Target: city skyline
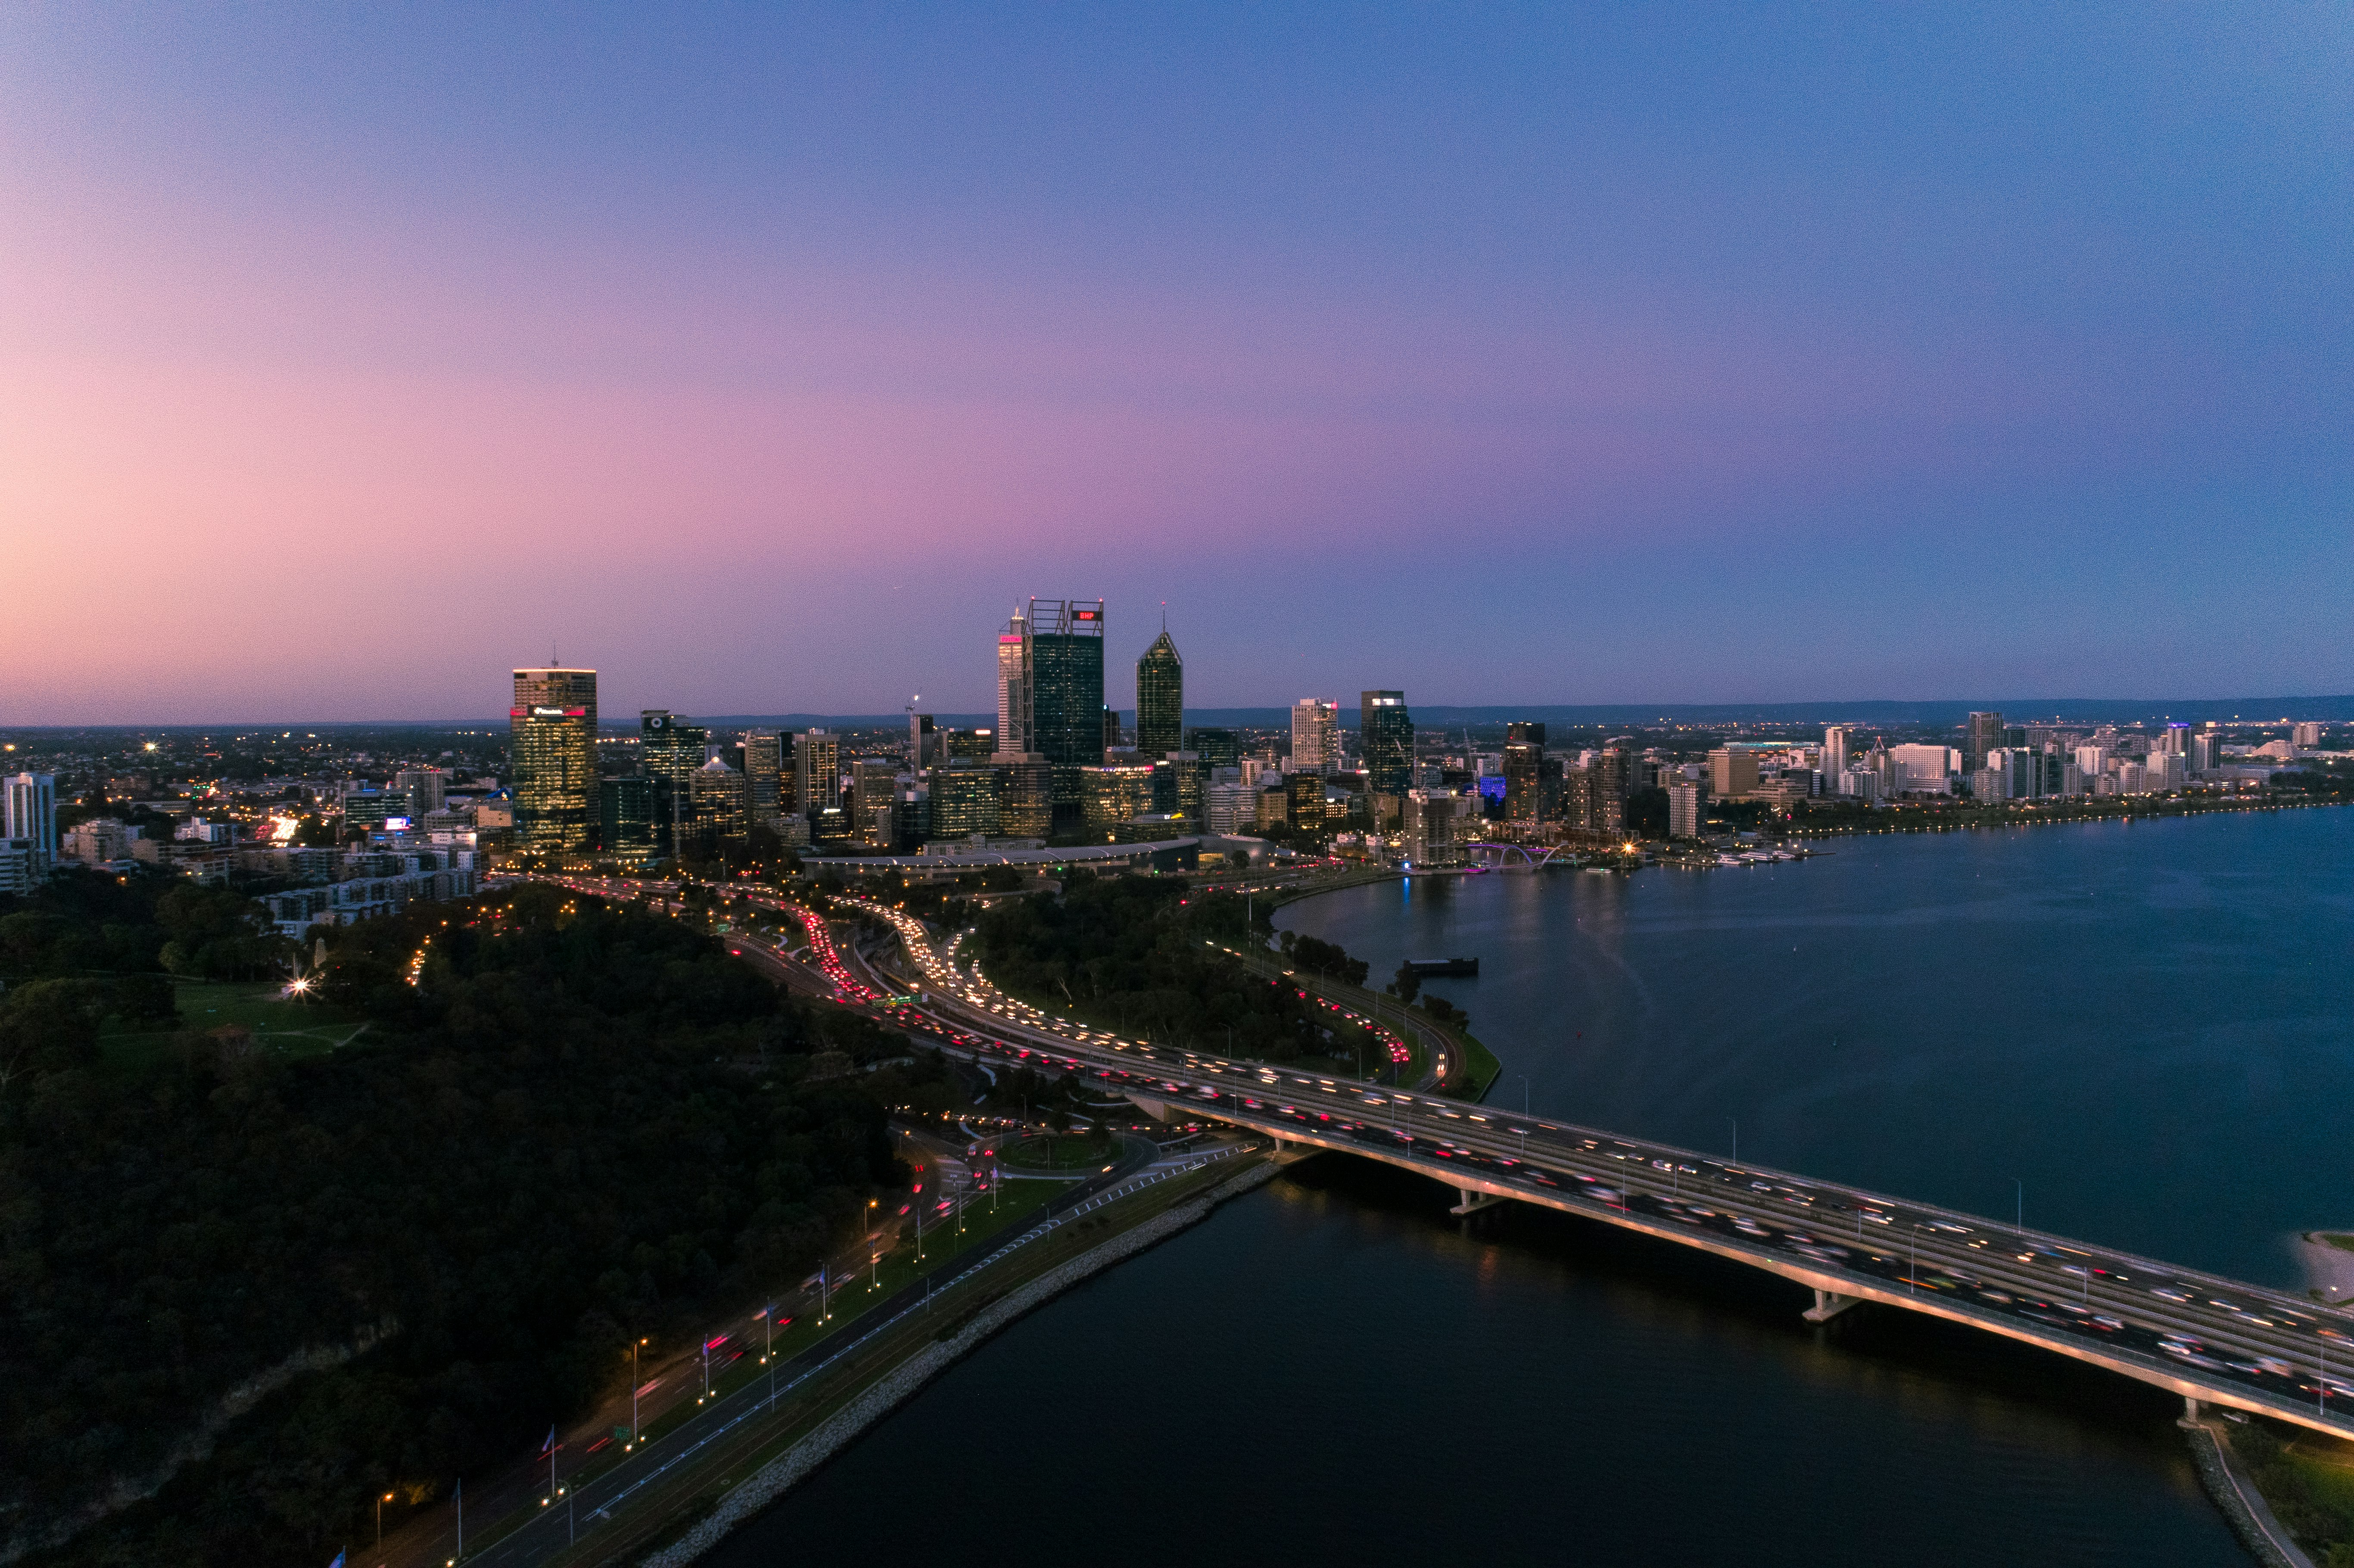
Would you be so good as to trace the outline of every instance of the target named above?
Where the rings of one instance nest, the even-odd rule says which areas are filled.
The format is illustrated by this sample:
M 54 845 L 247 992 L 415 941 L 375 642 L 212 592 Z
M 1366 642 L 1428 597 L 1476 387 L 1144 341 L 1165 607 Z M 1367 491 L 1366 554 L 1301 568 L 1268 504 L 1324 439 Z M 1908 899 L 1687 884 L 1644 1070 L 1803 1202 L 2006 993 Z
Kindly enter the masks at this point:
M 948 710 L 989 705 L 960 650 L 1031 585 L 1084 584 L 1136 620 L 1169 598 L 1194 705 L 1281 704 L 1288 693 L 1402 683 L 1422 703 L 1765 702 L 1836 695 L 2354 690 L 2342 516 L 2354 473 L 2346 168 L 2317 154 L 2343 122 L 2349 24 L 2312 11 L 2078 16 L 1993 7 L 1964 16 L 1643 12 L 1438 17 L 1325 28 L 1280 15 L 957 18 L 884 30 L 853 17 L 13 14 L 0 22 L 0 189 L 15 217 L 0 279 L 39 307 L 0 323 L 0 507 L 25 594 L 0 629 L 0 723 L 431 718 L 491 711 L 479 673 L 542 653 L 632 673 L 620 698 L 713 712 L 890 712 L 918 690 Z M 647 546 L 674 567 L 648 599 Z

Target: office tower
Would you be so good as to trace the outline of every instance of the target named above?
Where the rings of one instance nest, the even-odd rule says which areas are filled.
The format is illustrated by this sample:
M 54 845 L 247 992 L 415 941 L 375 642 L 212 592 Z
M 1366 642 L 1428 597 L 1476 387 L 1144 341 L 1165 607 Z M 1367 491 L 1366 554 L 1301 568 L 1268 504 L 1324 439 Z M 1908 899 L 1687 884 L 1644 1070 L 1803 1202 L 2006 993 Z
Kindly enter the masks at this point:
M 996 734 L 1000 755 L 1019 757 L 1034 751 L 1034 655 L 1031 618 L 1017 608 L 998 640 L 998 706 Z
M 2158 749 L 2169 754 L 2179 756 L 2188 756 L 2190 727 L 2187 722 L 2176 721 L 2166 724 L 2159 739 Z
M 791 810 L 797 814 L 812 818 L 815 811 L 840 807 L 839 738 L 822 729 L 812 728 L 793 735 L 795 789 Z
M 1340 759 L 1337 739 L 1337 702 L 1304 697 L 1292 705 L 1290 723 L 1290 757 L 1286 772 L 1326 773 L 1331 771 Z
M 1826 728 L 1819 769 L 1827 779 L 1836 779 L 1847 770 L 1850 728 L 1844 726 L 1832 726 Z
M 55 800 L 55 776 L 25 771 L 0 780 L 0 839 L 26 842 L 29 875 L 45 878 L 57 863 L 58 845 Z
M 741 836 L 746 831 L 746 777 L 714 755 L 692 774 L 685 821 L 687 839 L 680 843 L 679 853 L 686 853 L 690 846 L 700 855 L 716 850 L 720 839 Z
M 783 741 L 776 731 L 754 730 L 746 732 L 741 744 L 748 817 L 752 825 L 773 827 L 783 810 Z
M 945 737 L 938 729 L 934 715 L 911 712 L 908 715 L 909 726 L 907 765 L 910 768 L 919 769 L 929 767 L 942 759 L 941 747 Z
M 1697 781 L 1678 779 L 1668 785 L 1669 805 L 1669 834 L 1670 838 L 1695 839 L 1701 836 L 1704 800 L 1704 791 Z
M 2000 712 L 1970 712 L 1967 719 L 1961 771 L 1971 772 L 1985 768 L 1988 753 L 2005 745 L 2005 727 Z
M 981 727 L 970 729 L 952 729 L 947 732 L 944 751 L 944 760 L 951 763 L 961 760 L 971 761 L 987 761 L 997 750 L 996 733 L 992 728 Z
M 1285 784 L 1287 822 L 1293 830 L 1313 835 L 1321 835 L 1327 829 L 1326 786 L 1322 773 L 1299 773 L 1286 776 Z
M 1361 693 L 1360 743 L 1370 791 L 1378 794 L 1402 795 L 1411 785 L 1414 747 L 1413 725 L 1402 691 L 1369 690 Z
M 1236 781 L 1222 781 L 1209 783 L 1204 789 L 1204 828 L 1214 834 L 1249 833 L 1256 826 L 1256 789 Z
M 1185 732 L 1184 747 L 1201 757 L 1204 768 L 1214 772 L 1217 769 L 1239 768 L 1241 761 L 1239 740 L 1233 731 L 1223 728 L 1194 728 Z
M 1100 842 L 1113 838 L 1131 819 L 1152 810 L 1153 768 L 1148 765 L 1101 765 L 1079 769 L 1083 829 L 1089 837 Z
M 511 759 L 519 843 L 528 853 L 563 854 L 587 849 L 595 830 L 598 803 L 595 742 L 597 724 L 596 672 L 583 669 L 540 667 L 514 669 L 511 713 Z
M 854 829 L 869 845 L 886 850 L 893 846 L 895 832 L 890 815 L 897 794 L 898 766 L 889 758 L 857 758 L 851 766 L 851 795 Z
M 680 833 L 693 820 L 693 778 L 708 755 L 708 730 L 666 710 L 641 710 L 641 769 L 652 780 L 655 853 L 663 858 L 677 854 Z
M 1517 721 L 1509 724 L 1502 764 L 1505 789 L 1504 814 L 1509 821 L 1535 821 L 1542 814 L 1542 765 L 1546 732 L 1543 723 Z
M 428 813 L 443 810 L 446 800 L 447 771 L 437 768 L 401 770 L 395 775 L 394 789 L 408 798 L 408 815 L 416 820 Z
M 1137 662 L 1137 701 L 1136 747 L 1145 759 L 1157 760 L 1183 747 L 1183 668 L 1181 657 L 1165 628 Z
M 1892 781 L 1892 789 L 1922 793 L 1944 793 L 1949 790 L 1949 779 L 1956 770 L 1956 757 L 1954 748 L 1919 744 L 1908 744 L 1888 748 L 1887 755 L 1898 776 Z M 1996 749 L 2012 749 L 1998 745 L 1988 748 L 1988 756 Z
M 2312 750 L 2321 748 L 2324 726 L 2322 723 L 2314 721 L 2297 722 L 2294 726 L 2291 738 L 2293 747 L 2299 750 Z
M 1716 799 L 1744 799 L 1755 793 L 1760 779 L 1756 754 L 1748 748 L 1728 747 L 1713 749 L 1709 754 L 1711 795 Z
M 930 775 L 930 836 L 936 839 L 962 839 L 976 835 L 990 836 L 1001 832 L 1000 799 L 1001 773 L 991 767 L 969 761 L 959 761 L 933 768 Z
M 1033 600 L 1029 602 L 1031 740 L 1027 749 L 1044 757 L 1051 768 L 1055 821 L 1065 831 L 1079 826 L 1081 815 L 1079 768 L 1100 765 L 1105 746 L 1103 642 L 1105 612 L 1102 601 Z
M 991 764 L 999 779 L 1000 832 L 1010 837 L 1044 840 L 1053 830 L 1053 771 L 1051 766 L 1036 755 L 1009 759 L 1001 753 Z
M 1103 756 L 1098 758 L 1099 763 L 1119 760 L 1110 755 L 1115 752 L 1133 750 L 1126 745 L 1126 735 L 1116 709 L 1107 706 L 1103 709 L 1101 733 Z
M 656 846 L 655 781 L 649 774 L 639 774 L 601 779 L 599 786 L 600 853 L 628 866 L 641 866 L 654 856 Z
M 2191 736 L 2189 765 L 2191 771 L 2203 773 L 2220 768 L 2222 760 L 2220 735 L 2207 730 Z

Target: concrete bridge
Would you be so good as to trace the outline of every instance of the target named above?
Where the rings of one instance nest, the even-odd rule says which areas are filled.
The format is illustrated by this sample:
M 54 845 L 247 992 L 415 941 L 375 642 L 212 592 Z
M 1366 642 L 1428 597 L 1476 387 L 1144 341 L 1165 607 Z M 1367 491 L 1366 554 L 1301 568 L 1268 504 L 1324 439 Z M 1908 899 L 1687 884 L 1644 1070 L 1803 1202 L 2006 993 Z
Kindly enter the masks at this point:
M 2354 1316 L 2292 1295 L 1952 1210 L 1545 1118 L 1504 1113 L 1479 1104 L 1150 1044 L 1074 1025 L 1009 998 L 936 947 L 919 923 L 895 909 L 868 906 L 897 928 L 915 974 L 898 981 L 922 996 L 896 1018 L 965 1052 L 1070 1072 L 1128 1098 L 1156 1119 L 1212 1118 L 1268 1136 L 1280 1147 L 1335 1150 L 1415 1171 L 1455 1189 L 1458 1216 L 1511 1201 L 1559 1210 L 1771 1271 L 1814 1292 L 1806 1318 L 1819 1323 L 1864 1302 L 1929 1315 L 2040 1347 L 2174 1392 L 2190 1403 L 2237 1407 L 2354 1440 Z

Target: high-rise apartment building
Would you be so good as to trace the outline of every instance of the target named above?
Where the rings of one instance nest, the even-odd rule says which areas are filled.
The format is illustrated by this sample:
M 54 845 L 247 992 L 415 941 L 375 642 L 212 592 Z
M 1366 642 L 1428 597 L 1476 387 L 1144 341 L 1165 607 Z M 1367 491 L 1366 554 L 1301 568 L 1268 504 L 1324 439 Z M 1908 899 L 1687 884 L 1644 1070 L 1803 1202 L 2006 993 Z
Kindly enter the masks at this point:
M 446 802 L 447 770 L 437 768 L 399 770 L 395 776 L 393 789 L 407 797 L 408 813 L 414 819 L 420 819 L 428 813 L 443 810 Z
M 1625 805 L 1629 789 L 1632 758 L 1625 747 L 1613 746 L 1605 747 L 1592 766 L 1595 786 L 1596 828 L 1615 834 L 1623 831 L 1625 824 Z
M 2324 724 L 2314 721 L 2305 721 L 2295 724 L 2292 734 L 2292 745 L 2299 750 L 2318 749 L 2322 744 Z
M 911 712 L 908 715 L 909 726 L 907 764 L 910 768 L 918 769 L 929 767 L 943 759 L 944 733 L 938 730 L 934 715 Z
M 793 735 L 795 788 L 791 811 L 814 821 L 814 813 L 841 806 L 839 737 L 823 729 L 812 728 Z
M 511 758 L 518 842 L 526 852 L 563 854 L 588 849 L 597 827 L 598 779 L 595 748 L 597 723 L 597 675 L 593 670 L 556 667 L 514 669 L 511 713 Z
M 55 798 L 55 776 L 24 771 L 0 781 L 0 840 L 24 842 L 29 875 L 45 878 L 57 863 L 58 845 Z
M 1414 734 L 1411 717 L 1401 691 L 1372 690 L 1361 692 L 1360 744 L 1371 792 L 1402 797 L 1410 787 L 1414 755 Z
M 1546 736 L 1545 725 L 1538 722 L 1516 721 L 1509 724 L 1502 764 L 1505 783 L 1504 815 L 1509 821 L 1535 821 L 1542 813 L 1542 766 Z
M 1290 759 L 1286 771 L 1330 773 L 1339 762 L 1337 702 L 1304 697 L 1293 705 L 1290 720 Z
M 2162 733 L 2158 748 L 2168 754 L 2188 757 L 2190 726 L 2187 722 L 2174 721 L 2167 724 Z
M 1668 784 L 1669 808 L 1669 833 L 1670 838 L 1693 839 L 1701 837 L 1705 799 L 1703 789 L 1698 781 L 1679 779 Z
M 1966 724 L 1961 771 L 1967 773 L 1985 768 L 1988 752 L 2006 745 L 2006 727 L 2000 712 L 1970 712 Z
M 1137 662 L 1137 700 L 1136 748 L 1147 761 L 1157 761 L 1183 747 L 1183 670 L 1182 659 L 1165 628 Z
M 2206 772 L 2219 768 L 2222 763 L 2221 740 L 2220 734 L 2212 731 L 2200 731 L 2191 736 L 2189 767 L 2192 772 Z

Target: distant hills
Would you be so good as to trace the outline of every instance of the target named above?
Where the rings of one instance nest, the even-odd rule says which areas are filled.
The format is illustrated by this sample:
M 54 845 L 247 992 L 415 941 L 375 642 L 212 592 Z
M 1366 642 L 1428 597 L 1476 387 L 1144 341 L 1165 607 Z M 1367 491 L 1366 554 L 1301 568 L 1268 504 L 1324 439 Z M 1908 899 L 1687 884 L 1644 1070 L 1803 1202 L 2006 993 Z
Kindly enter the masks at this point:
M 2354 694 L 2210 699 L 2054 698 L 1929 701 L 1890 699 L 1776 704 L 1409 705 L 1417 729 L 1490 728 L 1514 720 L 1539 721 L 1566 730 L 1611 726 L 1837 723 L 1917 727 L 1960 725 L 1970 711 L 1994 709 L 2014 723 L 2136 724 L 2168 719 L 2190 722 L 2354 722 Z M 6 726 L 13 734 L 39 734 L 263 729 L 298 724 L 307 729 L 456 729 L 504 724 L 501 716 L 448 720 L 283 721 L 204 724 Z M 862 729 L 905 726 L 905 714 L 848 715 L 695 715 L 695 722 L 725 731 L 750 727 Z M 1187 708 L 1186 724 L 1206 727 L 1280 728 L 1289 724 L 1287 706 Z M 941 713 L 933 715 L 940 725 L 960 727 L 994 724 L 994 713 Z M 1339 716 L 1341 728 L 1357 728 L 1358 710 L 1352 694 L 1341 697 Z M 618 716 L 605 726 L 620 729 L 628 721 Z M 1125 710 L 1122 721 L 1133 723 L 1133 710 Z

